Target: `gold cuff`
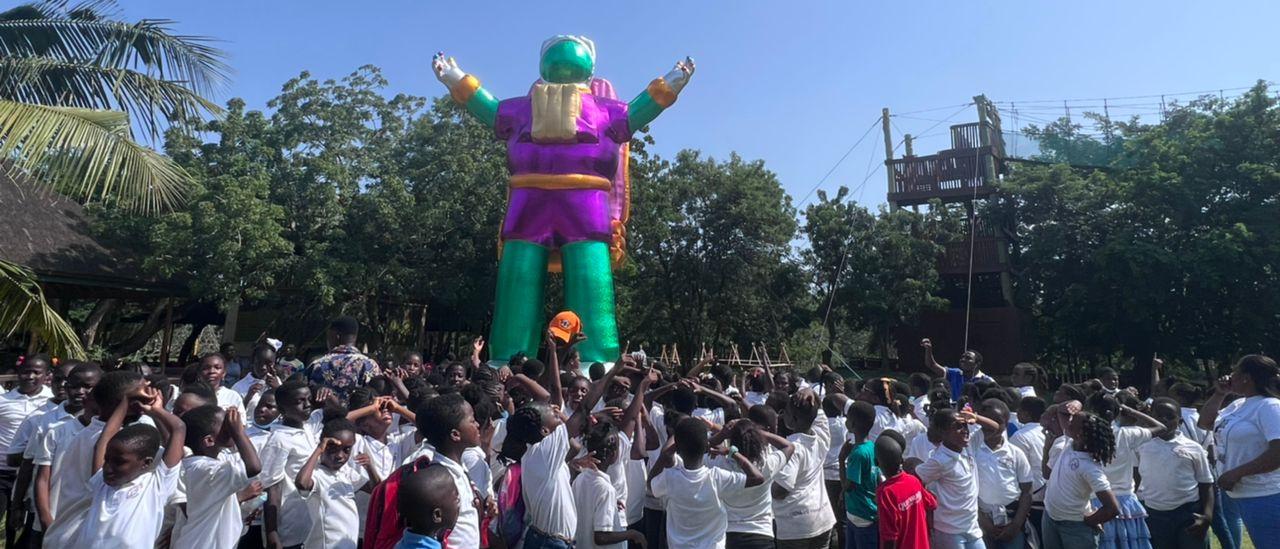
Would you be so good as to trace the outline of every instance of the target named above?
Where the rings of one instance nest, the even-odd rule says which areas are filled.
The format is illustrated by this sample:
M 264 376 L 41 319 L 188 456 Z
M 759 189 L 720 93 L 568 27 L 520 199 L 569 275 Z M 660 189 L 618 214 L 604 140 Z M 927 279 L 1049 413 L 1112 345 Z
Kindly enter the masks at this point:
M 511 176 L 509 182 L 511 188 L 533 188 L 551 190 L 590 189 L 608 190 L 612 188 L 612 182 L 602 177 L 582 174 L 522 174 Z
M 677 94 L 671 88 L 664 78 L 657 78 L 650 82 L 647 88 L 647 91 L 654 102 L 665 109 L 670 107 L 677 100 Z
M 467 75 L 450 89 L 450 93 L 455 102 L 465 106 L 478 90 L 480 86 L 478 79 L 471 75 Z

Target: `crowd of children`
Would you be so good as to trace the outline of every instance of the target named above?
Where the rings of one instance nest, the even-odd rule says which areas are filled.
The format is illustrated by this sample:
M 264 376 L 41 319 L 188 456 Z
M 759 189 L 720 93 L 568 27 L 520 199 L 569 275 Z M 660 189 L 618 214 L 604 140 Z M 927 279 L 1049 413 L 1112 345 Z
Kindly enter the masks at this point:
M 32 355 L 20 363 L 17 386 L 0 398 L 0 449 L 9 457 L 0 484 L 9 498 L 6 547 L 199 548 L 693 548 L 1205 548 L 1213 535 L 1226 547 L 1239 548 L 1243 523 L 1255 542 L 1280 539 L 1280 369 L 1267 356 L 1249 355 L 1204 392 L 1186 380 L 1158 379 L 1146 390 L 1120 387 L 1115 372 L 1103 370 L 1095 381 L 1049 387 L 1043 369 L 1020 363 L 1004 386 L 981 371 L 981 355 L 968 350 L 953 369 L 936 364 L 926 339 L 926 373 L 907 379 L 851 380 L 822 368 L 801 375 L 768 367 L 739 370 L 708 357 L 687 372 L 641 355 L 624 354 L 612 368 L 578 364 L 574 343 L 547 334 L 547 362 L 519 357 L 496 369 L 475 361 L 425 364 L 416 355 L 336 393 L 304 372 L 280 365 L 269 345 L 258 348 L 242 380 L 225 380 L 226 359 L 215 353 L 190 366 L 181 381 Z

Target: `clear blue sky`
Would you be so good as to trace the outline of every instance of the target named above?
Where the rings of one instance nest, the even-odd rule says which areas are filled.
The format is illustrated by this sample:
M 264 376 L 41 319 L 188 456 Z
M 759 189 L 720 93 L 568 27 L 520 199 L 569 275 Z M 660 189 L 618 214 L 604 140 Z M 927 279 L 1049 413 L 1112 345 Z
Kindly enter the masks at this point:
M 304 69 L 321 78 L 340 78 L 364 63 L 381 66 L 395 91 L 431 96 L 444 93 L 428 67 L 431 53 L 444 49 L 501 98 L 523 93 L 536 77 L 538 49 L 542 40 L 557 33 L 586 34 L 598 44 L 597 74 L 610 79 L 627 100 L 686 54 L 696 57 L 699 71 L 677 104 L 651 127 L 661 155 L 692 147 L 720 159 L 735 151 L 747 159 L 764 159 L 798 203 L 887 107 L 900 113 L 964 103 L 980 92 L 996 101 L 1120 97 L 1248 86 L 1258 79 L 1280 80 L 1279 2 L 982 1 L 658 2 L 583 2 L 261 1 L 184 2 L 136 0 L 124 4 L 125 18 L 175 18 L 178 32 L 220 38 L 237 73 L 225 98 L 242 96 L 252 108 L 263 108 L 284 82 Z M 870 206 L 884 202 L 884 172 L 864 177 L 881 159 L 884 142 L 877 128 L 824 183 L 824 190 L 866 182 L 860 201 Z M 898 131 L 920 134 L 934 122 L 904 118 L 894 120 Z M 917 155 L 945 146 L 941 135 L 917 144 Z M 940 120 L 958 111 L 954 108 L 913 115 Z M 976 120 L 973 109 L 965 109 L 951 123 Z M 1052 119 L 1051 111 L 1027 105 L 1033 116 Z

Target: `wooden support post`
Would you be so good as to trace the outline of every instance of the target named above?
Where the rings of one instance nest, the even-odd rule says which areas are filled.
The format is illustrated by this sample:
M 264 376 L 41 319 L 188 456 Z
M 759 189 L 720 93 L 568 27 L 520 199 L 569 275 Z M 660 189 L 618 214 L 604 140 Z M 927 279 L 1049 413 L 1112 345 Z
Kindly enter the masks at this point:
M 914 157 L 913 148 L 913 138 L 911 134 L 904 134 L 904 144 L 905 148 L 904 157 Z
M 893 154 L 893 150 L 892 137 L 890 123 L 890 112 L 887 107 L 882 109 L 882 129 L 884 137 L 885 153 L 885 165 L 888 188 L 888 193 L 895 193 L 895 181 L 894 172 L 892 168 Z M 898 205 L 890 200 L 890 206 L 891 210 L 896 210 Z
M 983 94 L 973 97 L 978 113 L 979 145 L 982 149 L 981 165 L 982 175 L 982 185 L 992 185 L 995 181 L 995 163 L 993 141 L 991 133 L 990 121 L 988 117 L 990 102 Z

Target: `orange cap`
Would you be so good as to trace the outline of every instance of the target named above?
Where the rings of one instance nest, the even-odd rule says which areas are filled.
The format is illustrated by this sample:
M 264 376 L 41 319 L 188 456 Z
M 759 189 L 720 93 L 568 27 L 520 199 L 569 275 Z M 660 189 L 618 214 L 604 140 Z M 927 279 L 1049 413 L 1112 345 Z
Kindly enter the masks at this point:
M 573 311 L 564 311 L 557 314 L 551 321 L 549 325 L 549 329 L 554 337 L 562 343 L 567 344 L 571 339 L 575 335 L 581 331 L 581 322 L 579 317 Z

